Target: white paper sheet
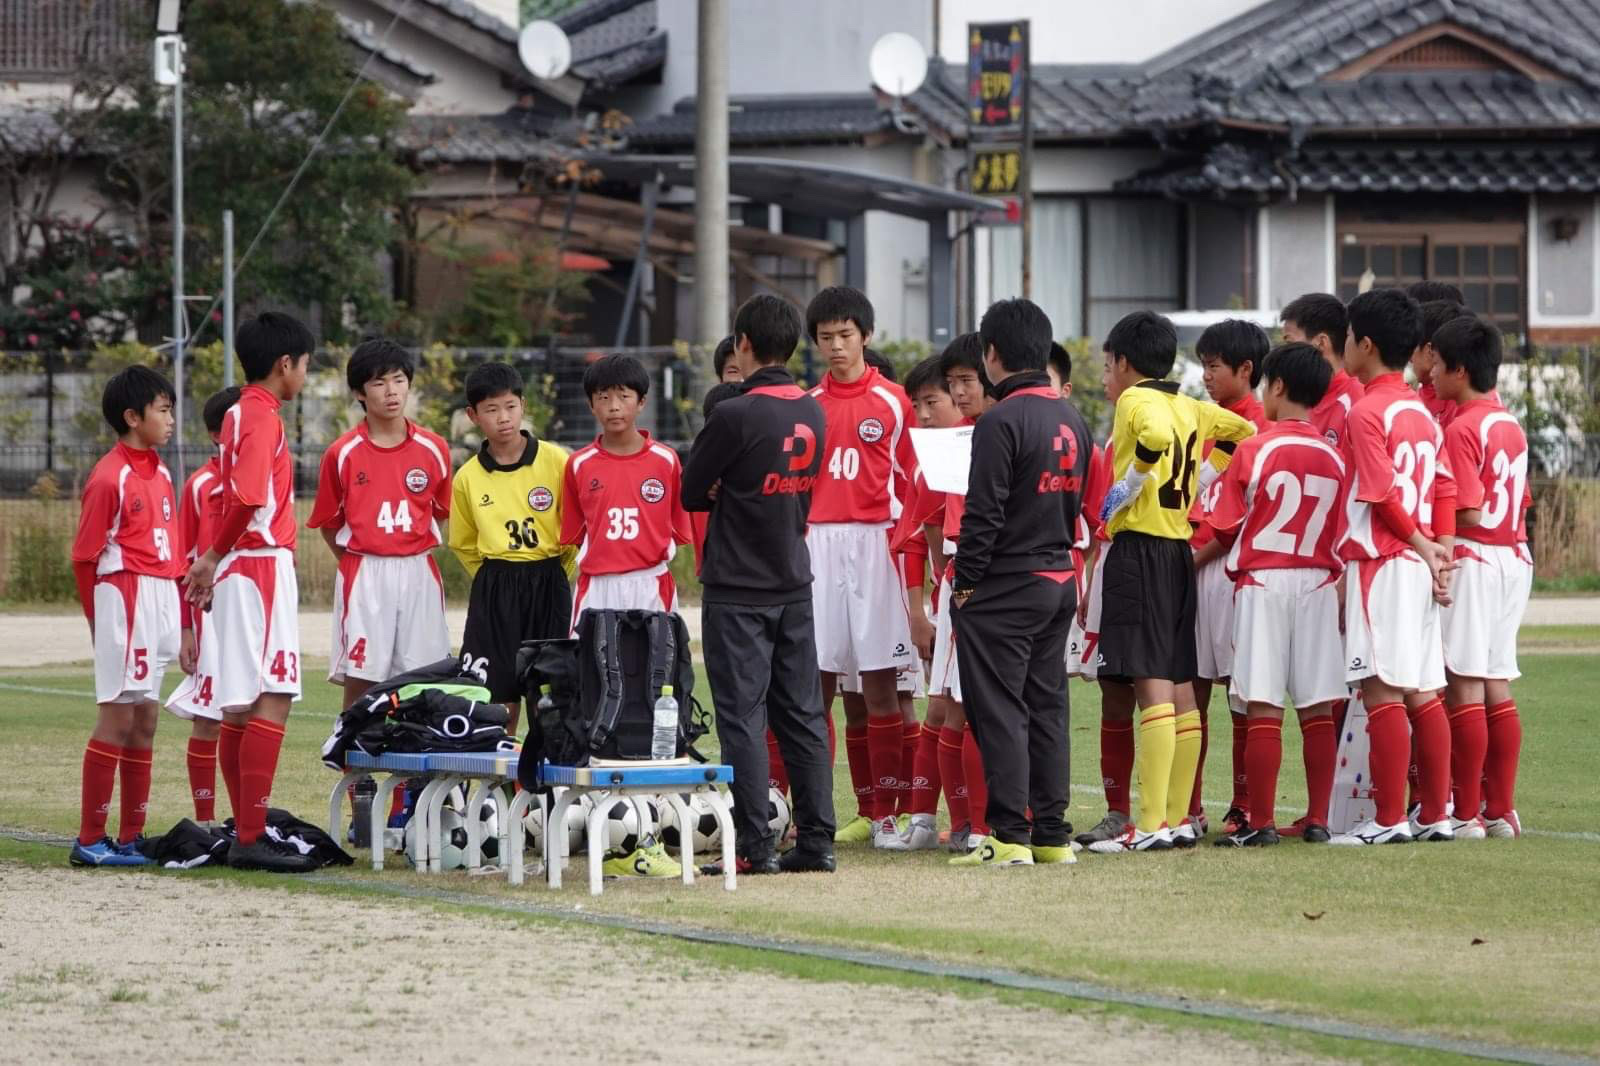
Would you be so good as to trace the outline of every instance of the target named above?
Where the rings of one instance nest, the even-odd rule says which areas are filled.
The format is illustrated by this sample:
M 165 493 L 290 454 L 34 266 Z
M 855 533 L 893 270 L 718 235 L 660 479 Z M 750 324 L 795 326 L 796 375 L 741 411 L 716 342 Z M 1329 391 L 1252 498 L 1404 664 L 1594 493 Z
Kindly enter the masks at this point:
M 910 429 L 912 444 L 927 485 L 936 491 L 966 495 L 971 461 L 971 445 L 974 427 L 964 426 L 944 429 L 927 429 L 914 427 Z

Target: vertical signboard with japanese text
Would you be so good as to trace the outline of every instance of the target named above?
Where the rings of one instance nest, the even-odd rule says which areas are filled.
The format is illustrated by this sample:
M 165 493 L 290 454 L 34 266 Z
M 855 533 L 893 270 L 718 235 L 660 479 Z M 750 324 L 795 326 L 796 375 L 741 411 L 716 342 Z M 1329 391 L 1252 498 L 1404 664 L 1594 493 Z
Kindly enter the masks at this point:
M 1022 296 L 1031 296 L 1031 165 L 1032 131 L 1030 110 L 1031 74 L 1028 20 L 968 24 L 967 108 L 968 128 L 968 184 L 971 192 L 981 195 L 1020 197 Z

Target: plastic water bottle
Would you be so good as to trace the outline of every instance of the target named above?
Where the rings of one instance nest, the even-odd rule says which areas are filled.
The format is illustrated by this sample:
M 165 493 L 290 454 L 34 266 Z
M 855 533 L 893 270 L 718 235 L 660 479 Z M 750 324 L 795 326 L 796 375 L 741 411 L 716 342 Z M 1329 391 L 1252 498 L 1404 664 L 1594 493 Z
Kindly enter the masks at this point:
M 673 694 L 672 686 L 664 685 L 654 707 L 651 755 L 653 760 L 670 760 L 676 756 L 679 718 L 679 706 Z
M 551 696 L 550 685 L 540 685 L 540 696 L 536 703 L 537 722 L 544 723 L 546 712 L 553 709 L 553 700 Z
M 371 841 L 371 830 L 370 813 L 377 789 L 376 782 L 370 777 L 364 777 L 354 785 L 352 801 L 352 832 L 349 838 L 351 843 L 360 848 L 370 847 Z

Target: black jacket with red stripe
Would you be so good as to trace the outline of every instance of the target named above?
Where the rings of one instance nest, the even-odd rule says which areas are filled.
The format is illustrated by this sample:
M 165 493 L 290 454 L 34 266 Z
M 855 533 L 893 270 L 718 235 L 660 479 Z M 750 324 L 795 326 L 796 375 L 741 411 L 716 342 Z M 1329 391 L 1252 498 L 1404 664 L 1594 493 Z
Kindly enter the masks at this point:
M 978 419 L 973 435 L 970 475 L 955 564 L 954 589 L 972 589 L 988 574 L 1070 570 L 1071 550 L 1093 443 L 1082 415 L 1051 386 L 1046 372 L 1027 372 L 1009 376 L 995 388 L 997 403 Z
M 751 605 L 781 604 L 810 599 L 812 576 L 810 556 L 805 538 L 813 486 L 821 467 L 824 418 L 820 405 L 780 366 L 767 366 L 746 380 L 744 393 L 717 404 L 694 443 L 682 475 L 682 498 L 687 511 L 710 511 L 701 570 L 704 601 Z M 715 501 L 708 494 L 720 482 Z

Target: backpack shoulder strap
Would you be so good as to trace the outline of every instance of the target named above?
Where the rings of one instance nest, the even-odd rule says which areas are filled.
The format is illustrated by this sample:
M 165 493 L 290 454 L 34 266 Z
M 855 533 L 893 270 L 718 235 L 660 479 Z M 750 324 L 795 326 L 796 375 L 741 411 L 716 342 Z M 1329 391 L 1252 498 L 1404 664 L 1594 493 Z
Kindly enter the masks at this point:
M 594 625 L 591 635 L 591 650 L 594 657 L 597 675 L 601 680 L 601 687 L 594 709 L 594 719 L 590 725 L 589 738 L 592 749 L 601 746 L 613 733 L 620 715 L 625 686 L 623 677 L 619 643 L 620 617 L 618 612 L 610 610 L 594 612 Z
M 664 686 L 675 682 L 678 656 L 678 633 L 671 614 L 663 612 L 654 612 L 649 616 L 648 631 L 650 652 L 649 663 L 649 698 L 652 704 L 658 699 Z M 681 701 L 685 696 L 675 690 L 675 694 Z

